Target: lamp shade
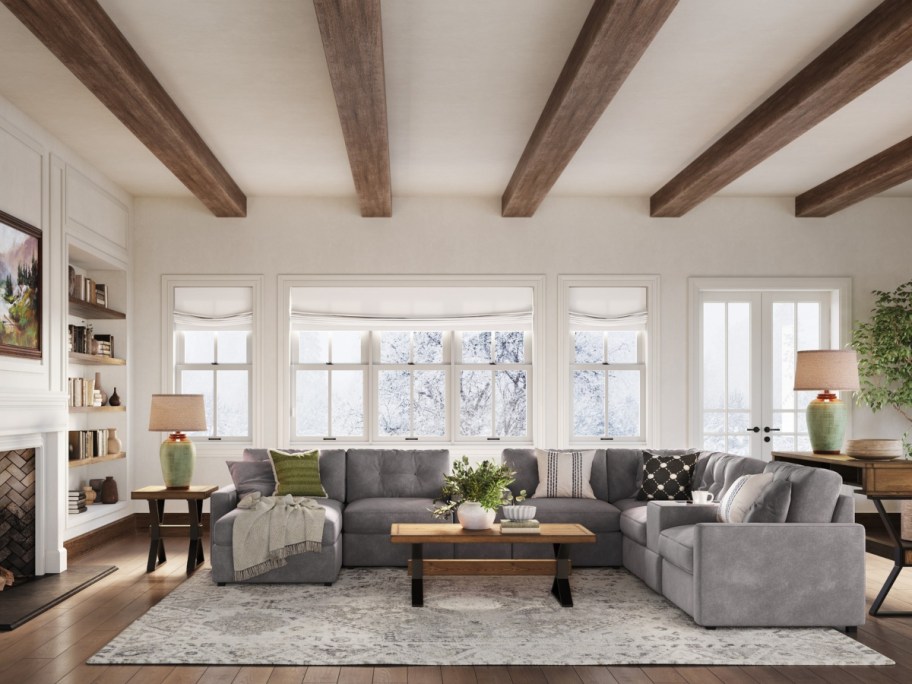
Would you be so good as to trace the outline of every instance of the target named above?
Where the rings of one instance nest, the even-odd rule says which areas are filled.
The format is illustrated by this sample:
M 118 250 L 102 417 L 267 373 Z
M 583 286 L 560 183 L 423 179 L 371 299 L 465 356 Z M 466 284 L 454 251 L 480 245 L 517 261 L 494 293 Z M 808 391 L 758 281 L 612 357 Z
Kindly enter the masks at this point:
M 204 399 L 202 394 L 154 394 L 152 399 L 148 431 L 169 432 L 184 432 L 203 431 L 207 430 Z
M 797 357 L 794 386 L 794 390 L 856 390 L 860 389 L 856 352 L 851 350 L 816 350 L 797 352 Z

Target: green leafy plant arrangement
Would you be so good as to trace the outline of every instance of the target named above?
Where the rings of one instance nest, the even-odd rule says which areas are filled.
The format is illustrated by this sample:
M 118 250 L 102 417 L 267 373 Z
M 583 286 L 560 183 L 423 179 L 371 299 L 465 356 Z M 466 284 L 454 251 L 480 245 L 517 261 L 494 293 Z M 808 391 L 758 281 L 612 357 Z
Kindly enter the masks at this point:
M 496 510 L 504 502 L 504 489 L 513 482 L 515 473 L 506 465 L 498 465 L 486 459 L 476 466 L 471 466 L 467 455 L 453 464 L 452 474 L 445 476 L 441 497 L 445 503 L 433 509 L 434 518 L 446 518 L 465 501 L 476 501 L 486 510 Z
M 912 280 L 889 292 L 874 290 L 876 300 L 869 323 L 857 323 L 853 331 L 852 346 L 857 352 L 861 390 L 858 395 L 858 401 L 869 406 L 875 412 L 890 405 L 912 424 Z M 912 441 L 909 430 L 902 438 L 907 457 L 912 456 Z

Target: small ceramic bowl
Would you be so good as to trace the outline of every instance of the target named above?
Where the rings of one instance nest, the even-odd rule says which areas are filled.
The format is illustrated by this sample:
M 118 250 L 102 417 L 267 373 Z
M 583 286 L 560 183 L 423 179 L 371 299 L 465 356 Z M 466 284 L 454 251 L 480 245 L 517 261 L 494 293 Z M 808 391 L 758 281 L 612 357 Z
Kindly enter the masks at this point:
M 504 518 L 511 520 L 529 520 L 534 518 L 536 511 L 536 507 L 525 505 L 505 505 L 502 508 Z

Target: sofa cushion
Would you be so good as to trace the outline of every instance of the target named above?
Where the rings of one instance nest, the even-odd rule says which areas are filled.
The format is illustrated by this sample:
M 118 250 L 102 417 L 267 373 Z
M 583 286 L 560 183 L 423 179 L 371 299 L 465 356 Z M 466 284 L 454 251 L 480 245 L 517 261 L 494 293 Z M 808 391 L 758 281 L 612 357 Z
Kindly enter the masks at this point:
M 791 484 L 791 495 L 786 522 L 820 523 L 833 521 L 832 520 L 842 485 L 842 477 L 833 471 L 782 462 L 773 462 L 766 464 L 764 471 L 773 474 L 775 480 L 788 480 Z
M 648 451 L 643 451 L 643 464 L 644 474 L 640 491 L 636 497 L 640 500 L 686 500 L 691 498 L 692 480 L 692 474 L 697 458 L 696 452 L 677 455 L 662 455 Z
M 275 489 L 275 475 L 271 463 L 267 461 L 228 461 L 226 464 L 228 468 L 237 492 L 237 498 L 240 499 L 249 494 L 257 492 L 264 496 L 271 496 Z
M 322 541 L 323 545 L 331 545 L 335 543 L 342 530 L 342 516 L 343 504 L 333 499 L 322 498 L 317 501 L 325 510 L 325 518 Z M 212 531 L 212 542 L 217 545 L 224 546 L 231 546 L 233 542 L 233 524 L 242 510 L 236 508 L 217 520 Z
M 539 484 L 531 498 L 583 498 L 592 499 L 596 498 L 590 483 L 595 450 L 574 451 L 550 450 L 535 449 L 535 456 L 537 461 Z
M 430 511 L 435 506 L 432 498 L 401 497 L 399 498 L 373 498 L 359 499 L 348 504 L 345 508 L 343 520 L 345 533 L 366 534 L 380 534 L 389 535 L 392 523 L 433 523 L 448 522 L 435 519 Z
M 620 530 L 626 537 L 644 546 L 647 546 L 647 507 L 642 501 L 640 506 L 629 508 L 621 513 L 619 521 Z
M 701 465 L 696 470 L 696 474 L 703 473 L 699 478 L 694 481 L 700 483 L 694 486 L 695 489 L 707 490 L 713 494 L 716 501 L 720 501 L 736 480 L 743 475 L 751 475 L 763 472 L 766 462 L 758 459 L 719 452 L 702 452 L 701 456 L 705 455 L 705 458 L 700 458 Z
M 372 498 L 404 497 L 411 498 L 435 498 L 440 496 L 445 476 L 450 471 L 450 459 L 448 450 L 349 449 L 346 456 L 346 495 L 349 502 Z
M 539 498 L 532 502 L 536 508 L 536 519 L 543 523 L 579 523 L 595 533 L 608 532 L 617 532 L 620 528 L 620 512 L 618 508 L 607 502 L 597 499 L 549 498 Z
M 694 560 L 693 555 L 694 540 L 696 525 L 684 525 L 664 530 L 659 537 L 658 548 L 661 557 L 681 569 L 693 574 Z
M 635 498 L 626 498 L 611 502 L 611 503 L 621 511 L 625 511 L 631 508 L 641 507 L 645 507 L 648 502 L 641 501 Z
M 761 473 L 753 475 L 741 475 L 721 498 L 717 512 L 717 518 L 720 522 L 729 523 L 743 523 L 748 513 L 760 498 L 763 492 L 773 481 L 773 475 L 769 473 Z
M 288 495 L 304 497 L 327 497 L 326 492 L 321 482 L 319 464 L 319 451 L 315 450 L 299 453 L 289 453 L 278 450 L 270 449 L 269 453 L 276 480 L 276 489 L 275 494 L 281 496 Z
M 322 484 L 329 498 L 339 501 L 345 501 L 345 479 L 346 451 L 339 449 L 331 449 L 329 450 L 320 450 L 320 456 L 319 465 Z M 269 450 L 264 448 L 246 448 L 243 452 L 243 461 L 263 461 L 270 462 Z M 303 450 L 285 449 L 285 453 L 303 453 Z
M 502 462 L 510 467 L 515 474 L 514 481 L 509 487 L 514 496 L 524 489 L 529 495 L 537 490 L 539 483 L 538 461 L 535 455 L 535 450 L 526 448 L 507 448 L 502 451 Z M 594 455 L 589 483 L 596 498 L 607 502 L 609 495 L 605 450 L 597 449 Z

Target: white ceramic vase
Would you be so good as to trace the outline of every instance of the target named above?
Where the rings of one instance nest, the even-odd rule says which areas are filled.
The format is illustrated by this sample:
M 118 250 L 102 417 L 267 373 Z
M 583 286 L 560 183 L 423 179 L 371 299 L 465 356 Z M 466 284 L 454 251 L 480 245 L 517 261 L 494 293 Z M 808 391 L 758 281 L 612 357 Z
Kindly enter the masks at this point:
M 490 529 L 493 525 L 495 519 L 496 511 L 483 509 L 479 502 L 469 501 L 463 501 L 457 509 L 457 519 L 464 529 L 477 530 Z

